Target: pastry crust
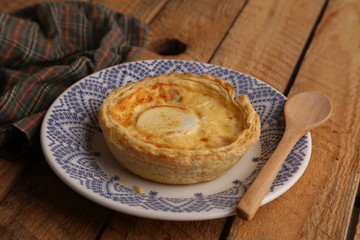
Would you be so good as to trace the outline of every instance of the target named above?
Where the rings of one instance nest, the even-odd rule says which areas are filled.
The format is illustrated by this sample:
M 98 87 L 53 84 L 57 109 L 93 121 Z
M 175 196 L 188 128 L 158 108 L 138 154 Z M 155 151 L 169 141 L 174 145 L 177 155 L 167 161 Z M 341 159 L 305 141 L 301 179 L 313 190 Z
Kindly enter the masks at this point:
M 258 116 L 246 95 L 240 95 L 235 102 L 235 94 L 233 86 L 229 83 L 217 77 L 208 74 L 198 75 L 191 73 L 174 73 L 143 79 L 135 83 L 130 83 L 116 89 L 107 96 L 100 109 L 98 119 L 107 145 L 120 164 L 132 172 L 147 179 L 170 184 L 187 184 L 208 181 L 220 176 L 237 163 L 249 148 L 258 141 L 260 134 L 260 121 Z

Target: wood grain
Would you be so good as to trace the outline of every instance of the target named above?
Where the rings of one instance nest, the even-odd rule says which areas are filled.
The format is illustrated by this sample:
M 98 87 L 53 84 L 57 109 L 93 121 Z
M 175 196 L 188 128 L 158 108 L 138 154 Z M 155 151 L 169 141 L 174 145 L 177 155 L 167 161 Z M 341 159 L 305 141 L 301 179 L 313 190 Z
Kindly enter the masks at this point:
M 4 200 L 0 202 L 0 239 L 20 239 L 24 240 L 29 239 L 94 239 L 102 229 L 103 225 L 107 223 L 111 213 L 111 211 L 100 206 L 84 198 L 65 185 L 52 171 L 44 160 L 32 167 L 27 173 L 12 190 Z
M 325 0 L 316 0 L 312 1 L 302 0 L 298 1 L 278 0 L 253 0 L 248 2 L 246 6 L 214 56 L 211 63 L 227 67 L 253 76 L 269 84 L 278 90 L 283 92 L 286 87 L 294 68 L 310 34 Z
M 104 5 L 114 11 L 120 12 L 133 15 L 133 16 L 137 17 L 146 23 L 150 23 L 151 21 L 164 6 L 168 1 L 169 0 L 130 0 L 132 1 L 126 0 L 91 0 L 91 2 L 96 2 Z
M 138 59 L 146 59 L 167 58 L 208 62 L 214 52 L 225 36 L 229 27 L 230 27 L 242 8 L 245 2 L 244 0 L 227 0 L 223 1 L 213 0 L 203 1 L 181 0 L 171 0 L 154 19 L 149 26 L 149 38 L 147 48 Z M 164 39 L 174 39 L 178 40 L 187 46 L 186 51 L 180 54 L 163 56 L 154 51 L 154 45 Z
M 204 221 L 194 221 L 179 222 L 169 221 L 153 220 L 124 215 L 122 214 L 117 214 L 112 220 L 100 239 L 108 240 L 131 239 L 147 240 L 160 239 L 175 239 L 179 240 L 184 239 L 188 240 L 213 239 L 219 239 L 219 236 L 225 224 L 225 219 Z
M 23 175 L 27 168 L 31 167 L 31 164 L 38 162 L 39 158 L 42 154 L 41 150 L 40 143 L 35 140 L 30 147 L 29 151 L 26 155 L 14 160 L 9 160 L 0 158 L 0 202 L 3 200 Z
M 360 238 L 360 216 L 358 216 L 357 221 L 357 222 L 354 235 L 354 240 L 359 240 Z
M 24 161 L 16 161 L 12 162 L 5 159 L 0 159 L 0 180 L 1 178 L 0 187 L 0 202 L 2 201 L 11 189 L 16 183 L 18 179 L 22 176 L 22 174 L 29 162 L 29 161 L 22 160 Z
M 316 90 L 324 93 L 333 99 L 333 115 L 327 123 L 322 127 L 313 131 L 313 150 L 311 160 L 308 168 L 303 176 L 295 186 L 278 199 L 262 207 L 261 211 L 250 223 L 236 218 L 229 239 L 247 238 L 256 238 L 262 236 L 271 236 L 266 239 L 276 239 L 280 237 L 288 239 L 345 239 L 347 232 L 356 192 L 359 182 L 359 155 L 360 113 L 359 109 L 360 87 L 359 81 L 360 69 L 360 50 L 358 46 L 360 35 L 360 14 L 360 2 L 349 0 L 345 1 L 333 0 L 329 5 L 308 51 L 290 94 L 308 90 Z M 252 231 L 262 226 L 256 233 Z
M 360 136 L 360 82 L 359 78 L 360 72 L 360 50 L 359 46 L 360 34 L 360 1 L 350 0 L 343 1 L 335 0 L 330 2 L 328 9 L 313 41 L 294 87 L 293 93 L 309 89 L 316 89 L 323 92 L 333 99 L 334 105 L 334 115 L 323 133 L 319 142 L 327 147 L 319 148 L 319 160 L 313 171 L 318 174 L 316 180 L 325 181 L 321 194 L 316 198 L 311 210 L 311 216 L 304 226 L 304 236 L 310 238 L 324 234 L 334 239 L 345 238 L 347 231 L 359 182 Z

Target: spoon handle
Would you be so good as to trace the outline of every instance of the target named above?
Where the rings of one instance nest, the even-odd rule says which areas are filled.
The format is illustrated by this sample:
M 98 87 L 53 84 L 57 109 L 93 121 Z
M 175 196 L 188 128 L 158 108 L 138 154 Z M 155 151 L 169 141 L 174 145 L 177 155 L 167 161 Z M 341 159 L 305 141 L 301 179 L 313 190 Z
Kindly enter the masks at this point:
M 292 128 L 288 128 L 290 129 L 286 129 L 282 138 L 277 147 L 270 158 L 263 167 L 259 174 L 250 186 L 238 204 L 236 210 L 238 215 L 243 218 L 247 220 L 251 220 L 254 216 L 261 203 L 265 197 L 269 190 L 281 167 L 294 146 L 303 134 L 302 132 Z

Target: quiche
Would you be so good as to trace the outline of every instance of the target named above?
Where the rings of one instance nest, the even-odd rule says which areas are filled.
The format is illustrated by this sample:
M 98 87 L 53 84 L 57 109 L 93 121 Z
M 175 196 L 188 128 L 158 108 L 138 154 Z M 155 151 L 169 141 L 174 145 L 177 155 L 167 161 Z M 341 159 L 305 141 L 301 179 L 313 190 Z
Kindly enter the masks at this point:
M 212 180 L 220 176 L 236 164 L 249 148 L 258 141 L 260 134 L 260 120 L 250 101 L 246 95 L 240 95 L 235 99 L 234 87 L 229 83 L 215 76 L 207 74 L 200 75 L 174 72 L 143 79 L 134 83 L 129 83 L 112 91 L 104 100 L 99 112 L 98 119 L 106 144 L 116 159 L 122 166 L 135 174 L 144 178 L 163 183 L 172 184 L 190 184 Z

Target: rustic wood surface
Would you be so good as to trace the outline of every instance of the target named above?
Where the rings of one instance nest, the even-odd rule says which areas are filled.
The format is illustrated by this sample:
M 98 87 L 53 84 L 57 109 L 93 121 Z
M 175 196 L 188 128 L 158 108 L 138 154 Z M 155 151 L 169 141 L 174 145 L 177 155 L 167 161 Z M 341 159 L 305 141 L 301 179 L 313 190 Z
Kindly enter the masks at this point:
M 149 36 L 146 49 L 137 59 L 171 58 L 207 62 L 236 70 L 257 77 L 288 96 L 308 89 L 325 93 L 333 102 L 333 115 L 324 125 L 312 131 L 313 149 L 310 163 L 304 174 L 292 188 L 280 197 L 260 208 L 253 220 L 245 221 L 235 216 L 215 220 L 182 222 L 154 220 L 132 216 L 110 210 L 91 202 L 72 190 L 55 175 L 47 164 L 39 148 L 23 159 L 13 162 L 0 159 L 0 239 L 198 239 L 347 239 L 360 238 L 359 212 L 355 200 L 359 183 L 360 133 L 360 0 L 227 0 L 223 1 L 213 0 L 202 1 L 182 0 L 92 0 L 103 4 L 113 10 L 133 14 L 149 25 Z M 0 0 L 0 10 L 7 13 L 42 1 L 38 0 Z M 171 50 L 179 52 L 174 55 L 160 55 Z

